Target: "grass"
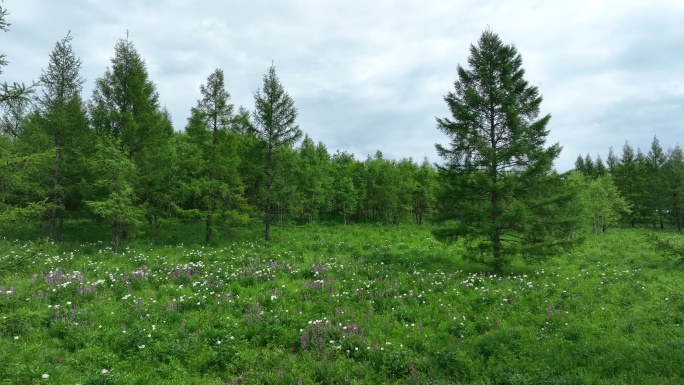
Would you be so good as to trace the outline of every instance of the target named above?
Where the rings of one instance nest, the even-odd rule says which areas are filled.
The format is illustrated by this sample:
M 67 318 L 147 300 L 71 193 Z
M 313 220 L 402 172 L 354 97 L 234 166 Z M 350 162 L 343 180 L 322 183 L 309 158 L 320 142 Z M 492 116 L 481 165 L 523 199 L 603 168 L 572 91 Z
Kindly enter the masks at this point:
M 0 382 L 15 384 L 265 384 L 386 384 L 680 384 L 684 379 L 684 269 L 654 252 L 644 239 L 648 231 L 617 229 L 591 239 L 581 248 L 536 267 L 515 263 L 501 276 L 461 260 L 458 247 L 435 242 L 426 227 L 370 225 L 275 227 L 271 244 L 258 241 L 261 232 L 246 230 L 211 246 L 181 242 L 182 235 L 201 231 L 179 228 L 168 228 L 160 239 L 131 241 L 119 255 L 108 246 L 71 232 L 65 245 L 11 237 L 0 241 Z

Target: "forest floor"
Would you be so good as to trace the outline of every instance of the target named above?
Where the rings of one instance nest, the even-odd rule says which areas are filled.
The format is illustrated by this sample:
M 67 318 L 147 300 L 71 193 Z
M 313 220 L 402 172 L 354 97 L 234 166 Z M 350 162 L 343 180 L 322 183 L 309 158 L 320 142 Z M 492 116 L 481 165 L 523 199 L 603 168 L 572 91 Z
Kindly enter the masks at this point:
M 342 226 L 275 226 L 270 244 L 262 242 L 256 229 L 233 234 L 234 239 L 207 246 L 177 241 L 192 232 L 177 228 L 164 243 L 133 239 L 116 255 L 107 243 L 82 241 L 57 244 L 41 241 L 0 239 L 0 383 L 19 384 L 472 384 L 682 384 L 684 380 L 684 268 L 657 254 L 644 239 L 649 230 L 611 229 L 605 235 L 593 236 L 573 252 L 555 257 L 536 267 L 515 263 L 500 275 L 462 259 L 459 246 L 439 243 L 431 236 L 429 227 L 369 224 Z

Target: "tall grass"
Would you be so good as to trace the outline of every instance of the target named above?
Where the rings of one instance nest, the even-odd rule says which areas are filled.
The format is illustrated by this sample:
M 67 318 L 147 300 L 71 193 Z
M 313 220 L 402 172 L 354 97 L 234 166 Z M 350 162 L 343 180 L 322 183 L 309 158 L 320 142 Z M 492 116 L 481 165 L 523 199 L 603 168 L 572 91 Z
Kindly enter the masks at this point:
M 374 225 L 275 227 L 271 244 L 260 241 L 260 229 L 244 229 L 208 247 L 183 238 L 202 233 L 187 224 L 128 241 L 121 253 L 115 255 L 107 243 L 84 240 L 87 231 L 75 226 L 68 235 L 71 241 L 59 245 L 13 237 L 0 241 L 0 379 L 6 383 L 103 384 L 262 384 L 408 383 L 421 384 L 680 384 L 684 378 L 684 269 L 655 253 L 644 241 L 645 231 L 618 229 L 590 239 L 583 247 L 537 267 L 514 263 L 502 276 L 461 260 L 459 245 L 445 245 L 433 240 L 427 227 Z

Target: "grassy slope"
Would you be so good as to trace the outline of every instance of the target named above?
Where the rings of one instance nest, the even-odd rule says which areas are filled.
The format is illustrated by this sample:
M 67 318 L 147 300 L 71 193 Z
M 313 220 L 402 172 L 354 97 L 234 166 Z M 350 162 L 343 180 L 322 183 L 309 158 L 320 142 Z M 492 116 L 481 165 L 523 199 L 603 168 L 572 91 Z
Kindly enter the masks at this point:
M 116 256 L 102 243 L 84 243 L 61 246 L 21 241 L 0 241 L 0 379 L 6 383 L 107 384 L 339 383 L 612 384 L 680 384 L 684 379 L 684 269 L 666 262 L 643 243 L 644 232 L 637 230 L 611 230 L 607 235 L 590 239 L 582 248 L 537 267 L 514 266 L 501 277 L 460 260 L 457 247 L 436 243 L 424 227 L 361 225 L 344 227 L 312 226 L 274 229 L 272 244 L 239 240 L 209 247 L 189 245 L 161 246 L 138 241 Z M 238 235 L 245 239 L 257 239 L 258 233 Z M 178 239 L 187 231 L 177 230 L 171 235 Z

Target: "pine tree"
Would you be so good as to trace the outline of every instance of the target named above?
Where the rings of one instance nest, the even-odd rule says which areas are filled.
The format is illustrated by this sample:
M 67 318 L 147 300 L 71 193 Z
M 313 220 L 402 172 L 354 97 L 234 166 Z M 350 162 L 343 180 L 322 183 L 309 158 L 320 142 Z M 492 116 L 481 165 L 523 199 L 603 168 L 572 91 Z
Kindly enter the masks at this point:
M 260 140 L 265 150 L 264 168 L 265 184 L 265 200 L 264 204 L 265 218 L 265 240 L 270 241 L 270 228 L 272 221 L 272 215 L 274 192 L 274 184 L 276 180 L 277 163 L 275 154 L 279 147 L 286 147 L 290 148 L 301 138 L 302 133 L 299 127 L 295 122 L 298 114 L 292 98 L 284 89 L 276 73 L 275 65 L 271 66 L 263 78 L 263 88 L 259 89 L 254 93 L 255 103 L 255 110 L 253 114 L 255 131 L 256 135 Z
M 565 216 L 564 205 L 571 197 L 562 192 L 562 179 L 551 171 L 554 162 L 562 148 L 557 144 L 544 148 L 548 132 L 546 128 L 551 115 L 539 116 L 542 99 L 537 88 L 529 85 L 523 77 L 522 59 L 514 45 L 504 45 L 496 34 L 487 29 L 480 38 L 477 45 L 471 45 L 468 61 L 469 69 L 458 66 L 458 79 L 454 84 L 455 90 L 444 97 L 453 118 L 437 118 L 437 127 L 451 139 L 449 147 L 436 144 L 437 152 L 447 162 L 440 170 L 441 178 L 449 194 L 446 205 L 451 207 L 451 215 L 445 211 L 443 220 L 457 219 L 455 228 L 436 233 L 440 236 L 453 235 L 465 236 L 472 258 L 491 263 L 495 269 L 501 269 L 511 257 L 519 254 L 528 259 L 534 259 L 549 254 L 555 247 L 568 246 L 573 243 L 569 235 L 574 229 L 573 218 Z

